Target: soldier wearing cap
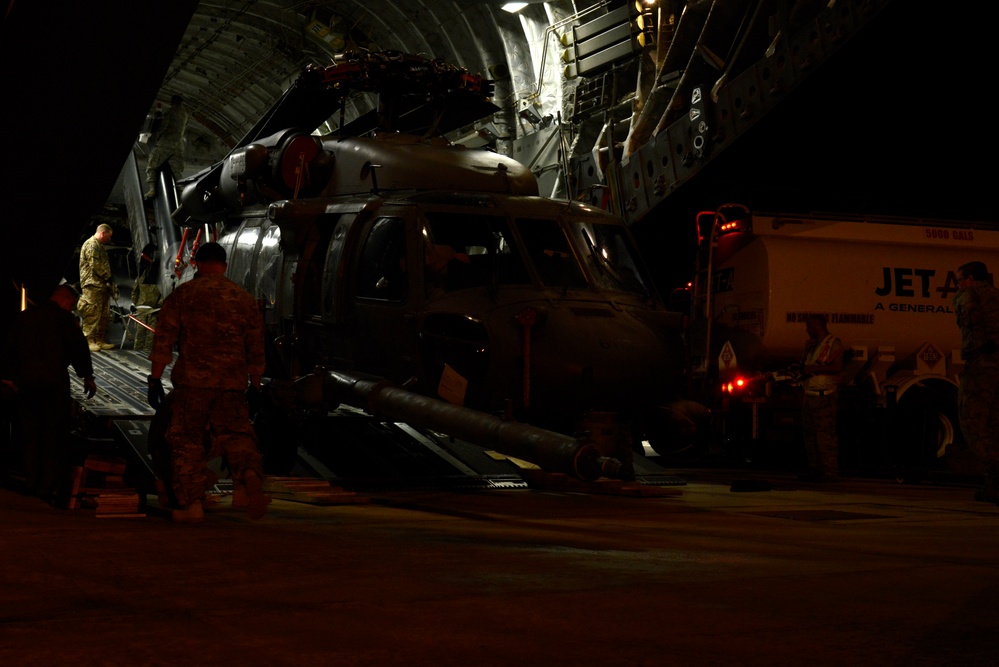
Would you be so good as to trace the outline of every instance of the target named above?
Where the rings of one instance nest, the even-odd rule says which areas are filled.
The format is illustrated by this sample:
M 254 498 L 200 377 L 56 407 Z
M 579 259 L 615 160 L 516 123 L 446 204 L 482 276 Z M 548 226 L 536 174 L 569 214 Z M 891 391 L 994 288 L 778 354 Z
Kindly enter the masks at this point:
M 97 391 L 91 356 L 76 316 L 71 313 L 77 305 L 77 295 L 68 285 L 57 286 L 48 301 L 19 313 L 8 332 L 3 353 L 0 357 L 0 372 L 5 390 L 12 392 L 16 400 L 18 423 L 17 438 L 22 448 L 26 490 L 54 505 L 62 503 L 71 462 L 69 437 L 72 411 L 71 383 L 66 369 L 70 366 L 83 381 L 86 398 L 92 398 Z
M 99 224 L 94 234 L 81 247 L 79 267 L 82 294 L 77 307 L 82 318 L 82 328 L 91 352 L 115 348 L 114 345 L 105 340 L 110 312 L 110 302 L 114 288 L 109 258 L 104 246 L 110 242 L 113 231 L 109 224 Z
M 978 260 L 962 264 L 957 271 L 959 291 L 954 295 L 953 306 L 962 335 L 961 353 L 964 363 L 959 380 L 959 423 L 969 448 L 984 465 L 984 485 L 975 495 L 977 500 L 999 503 L 999 289 L 993 287 L 986 265 Z
M 224 275 L 227 266 L 225 249 L 217 243 L 206 243 L 199 248 L 194 257 L 197 273 L 193 279 L 180 285 L 164 300 L 159 313 L 150 359 L 152 363 L 149 379 L 149 403 L 158 410 L 165 400 L 161 376 L 172 360 L 176 344 L 179 353 L 169 376 L 174 388 L 170 400 L 170 418 L 164 437 L 170 453 L 170 484 L 178 506 L 173 512 L 174 522 L 202 522 L 207 456 L 204 438 L 207 429 L 212 435 L 212 445 L 226 455 L 234 485 L 233 504 L 246 507 L 252 519 L 263 515 L 269 502 L 262 489 L 262 460 L 249 414 L 246 396 L 248 383 L 258 390 L 265 365 L 262 318 L 256 300 Z
M 136 319 L 134 349 L 147 351 L 151 350 L 153 337 L 152 333 L 156 326 L 156 315 L 161 299 L 161 294 L 157 281 L 156 247 L 155 243 L 149 243 L 142 250 L 139 263 L 139 274 L 135 281 L 131 292 L 132 308 L 132 317 Z

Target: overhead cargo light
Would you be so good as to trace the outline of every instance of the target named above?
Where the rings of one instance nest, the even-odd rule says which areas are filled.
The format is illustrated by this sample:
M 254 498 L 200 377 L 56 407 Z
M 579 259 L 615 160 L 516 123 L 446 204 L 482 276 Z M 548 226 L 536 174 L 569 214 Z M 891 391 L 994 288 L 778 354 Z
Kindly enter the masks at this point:
M 510 13 L 516 13 L 520 11 L 530 3 L 524 2 L 513 2 L 507 3 L 500 8 Z

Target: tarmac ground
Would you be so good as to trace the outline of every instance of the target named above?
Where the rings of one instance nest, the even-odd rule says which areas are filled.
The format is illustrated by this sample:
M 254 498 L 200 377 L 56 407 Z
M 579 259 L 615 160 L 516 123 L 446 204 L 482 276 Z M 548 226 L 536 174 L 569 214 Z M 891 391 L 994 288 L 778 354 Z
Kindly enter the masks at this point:
M 576 489 L 566 484 L 468 491 L 391 491 L 343 496 L 345 502 L 320 505 L 275 498 L 263 520 L 252 521 L 223 496 L 201 525 L 176 525 L 156 513 L 133 518 L 103 517 L 88 509 L 62 510 L 0 488 L 0 664 L 11 665 L 512 665 L 997 665 L 999 657 L 999 506 L 973 501 L 970 488 L 849 479 L 826 485 L 802 484 L 786 473 L 738 483 L 742 471 L 679 470 L 687 484 L 631 496 L 620 487 Z

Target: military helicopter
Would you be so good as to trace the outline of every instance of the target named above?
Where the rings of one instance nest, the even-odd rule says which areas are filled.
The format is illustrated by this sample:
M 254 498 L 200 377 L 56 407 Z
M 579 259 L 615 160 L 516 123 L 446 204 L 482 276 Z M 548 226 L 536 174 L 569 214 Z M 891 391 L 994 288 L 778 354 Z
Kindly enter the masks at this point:
M 228 276 L 260 299 L 266 323 L 269 377 L 289 381 L 320 369 L 350 371 L 388 380 L 406 390 L 565 434 L 588 433 L 605 455 L 628 460 L 635 442 L 690 437 L 696 411 L 682 397 L 685 379 L 681 314 L 668 311 L 659 298 L 631 234 L 620 219 L 585 204 L 539 197 L 535 175 L 514 159 L 492 152 L 452 144 L 441 137 L 395 132 L 389 119 L 417 113 L 405 102 L 410 95 L 436 109 L 488 111 L 489 82 L 448 65 L 402 54 L 347 55 L 325 68 L 308 68 L 277 106 L 226 158 L 206 171 L 178 182 L 183 189 L 174 221 L 217 238 L 229 254 Z M 312 135 L 350 90 L 357 87 L 392 92 L 381 104 L 381 129 L 366 136 Z M 430 113 L 438 126 L 444 112 Z

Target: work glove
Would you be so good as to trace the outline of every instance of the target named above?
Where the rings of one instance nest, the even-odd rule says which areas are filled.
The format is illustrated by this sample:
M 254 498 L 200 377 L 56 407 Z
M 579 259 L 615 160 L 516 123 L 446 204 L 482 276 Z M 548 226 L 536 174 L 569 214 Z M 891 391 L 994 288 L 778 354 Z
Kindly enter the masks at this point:
M 161 378 L 154 378 L 150 375 L 147 379 L 148 388 L 147 403 L 157 411 L 165 401 L 165 393 Z
M 86 398 L 89 399 L 93 398 L 96 393 L 97 389 L 96 385 L 95 378 L 91 376 L 84 379 L 83 383 L 85 392 Z

